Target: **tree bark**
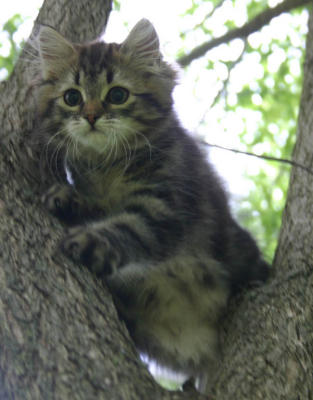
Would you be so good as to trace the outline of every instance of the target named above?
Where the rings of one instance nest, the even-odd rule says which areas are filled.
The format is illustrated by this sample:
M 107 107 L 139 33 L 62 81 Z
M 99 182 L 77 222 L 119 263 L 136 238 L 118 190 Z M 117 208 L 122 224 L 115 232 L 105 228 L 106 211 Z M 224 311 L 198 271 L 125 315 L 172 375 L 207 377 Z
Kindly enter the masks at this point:
M 110 400 L 147 399 L 205 399 L 197 393 L 169 392 L 157 385 L 140 360 L 124 326 L 118 319 L 110 295 L 105 286 L 86 270 L 72 263 L 58 252 L 58 244 L 65 228 L 41 207 L 38 162 L 28 138 L 33 128 L 33 116 L 30 111 L 31 95 L 29 88 L 27 55 L 25 51 L 10 80 L 0 85 L 0 288 L 0 399 L 106 399 Z M 224 325 L 224 356 L 216 384 L 215 399 L 312 399 L 313 310 L 312 225 L 312 176 L 294 167 L 279 245 L 275 260 L 276 273 L 271 282 L 262 288 L 248 292 L 240 299 L 233 303 Z M 82 0 L 46 0 L 36 22 L 51 24 L 70 39 L 79 42 L 97 37 L 105 27 L 111 7 L 111 1 L 93 0 L 92 5 Z M 313 23 L 311 17 L 305 73 L 305 82 L 299 121 L 298 140 L 294 155 L 295 161 L 312 168 L 312 102 L 313 72 L 312 68 L 313 42 Z

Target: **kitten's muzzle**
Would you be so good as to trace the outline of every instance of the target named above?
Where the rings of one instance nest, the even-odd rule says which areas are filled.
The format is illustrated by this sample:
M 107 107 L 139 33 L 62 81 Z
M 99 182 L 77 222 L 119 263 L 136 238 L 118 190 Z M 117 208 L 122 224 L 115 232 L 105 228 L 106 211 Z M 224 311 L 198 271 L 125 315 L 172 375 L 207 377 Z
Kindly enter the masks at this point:
M 100 117 L 100 115 L 90 114 L 88 114 L 84 116 L 85 120 L 86 118 L 87 120 L 92 127 L 94 127 L 94 126 L 96 122 Z

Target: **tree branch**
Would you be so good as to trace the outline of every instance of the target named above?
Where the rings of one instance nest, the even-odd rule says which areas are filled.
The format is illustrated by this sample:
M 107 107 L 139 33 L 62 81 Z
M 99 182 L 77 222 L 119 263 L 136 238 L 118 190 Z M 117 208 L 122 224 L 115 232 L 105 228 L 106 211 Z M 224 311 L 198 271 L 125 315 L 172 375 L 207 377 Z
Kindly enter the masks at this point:
M 223 150 L 229 151 L 235 153 L 253 157 L 266 160 L 268 161 L 272 161 L 279 162 L 291 165 L 292 166 L 300 168 L 310 174 L 313 175 L 313 170 L 299 163 L 289 159 L 279 158 L 267 155 L 264 154 L 260 155 L 254 153 L 243 151 L 241 151 L 237 149 L 229 148 L 222 146 L 214 144 L 211 144 L 207 142 L 203 141 L 200 142 L 206 146 L 217 148 Z
M 288 12 L 295 8 L 297 8 L 311 3 L 311 0 L 286 0 L 273 8 L 269 8 L 265 10 L 241 27 L 229 31 L 224 35 L 220 37 L 211 40 L 200 45 L 193 49 L 190 53 L 180 57 L 177 61 L 183 68 L 188 65 L 194 60 L 203 56 L 207 52 L 213 48 L 223 43 L 226 43 L 234 39 L 239 38 L 245 38 L 251 34 L 259 30 L 270 22 L 274 18 L 285 12 Z

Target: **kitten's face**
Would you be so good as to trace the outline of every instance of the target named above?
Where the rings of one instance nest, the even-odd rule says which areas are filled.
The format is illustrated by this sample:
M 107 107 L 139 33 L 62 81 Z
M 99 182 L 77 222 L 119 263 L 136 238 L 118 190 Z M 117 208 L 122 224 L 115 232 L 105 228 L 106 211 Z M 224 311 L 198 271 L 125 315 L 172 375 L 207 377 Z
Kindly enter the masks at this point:
M 106 64 L 108 46 L 103 43 L 91 45 L 79 52 L 76 62 L 72 63 L 71 68 L 58 78 L 49 96 L 55 100 L 51 109 L 51 118 L 61 124 L 62 135 L 69 138 L 68 142 L 103 152 L 107 149 L 116 146 L 117 141 L 122 143 L 131 138 L 136 131 L 142 129 L 142 124 L 135 118 L 141 116 L 142 110 L 140 99 L 137 94 L 145 91 L 144 85 L 133 81 L 130 75 L 124 77 L 120 68 Z
M 171 92 L 174 85 L 174 72 L 161 60 L 157 37 L 153 27 L 148 21 L 144 20 L 138 23 L 122 45 L 100 43 L 78 46 L 73 45 L 51 28 L 44 28 L 40 35 L 40 53 L 42 62 L 43 82 L 39 94 L 40 117 L 50 136 L 49 140 L 60 146 L 66 146 L 69 154 L 85 153 L 89 151 L 115 156 L 126 147 L 139 146 L 147 141 L 147 136 L 167 118 L 172 106 Z

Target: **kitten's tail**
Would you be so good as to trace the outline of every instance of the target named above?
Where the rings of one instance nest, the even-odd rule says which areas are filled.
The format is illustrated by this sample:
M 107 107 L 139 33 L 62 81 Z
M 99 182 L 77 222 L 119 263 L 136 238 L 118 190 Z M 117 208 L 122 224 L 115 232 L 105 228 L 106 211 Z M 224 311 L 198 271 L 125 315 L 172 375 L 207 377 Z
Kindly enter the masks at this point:
M 255 241 L 252 237 L 249 232 L 242 228 L 234 221 L 234 223 L 231 229 L 231 235 L 233 236 L 232 247 L 229 251 L 227 264 L 228 266 L 231 286 L 233 292 L 237 292 L 241 288 L 245 286 L 256 286 L 268 280 L 271 269 L 270 265 L 264 260 L 260 251 Z

